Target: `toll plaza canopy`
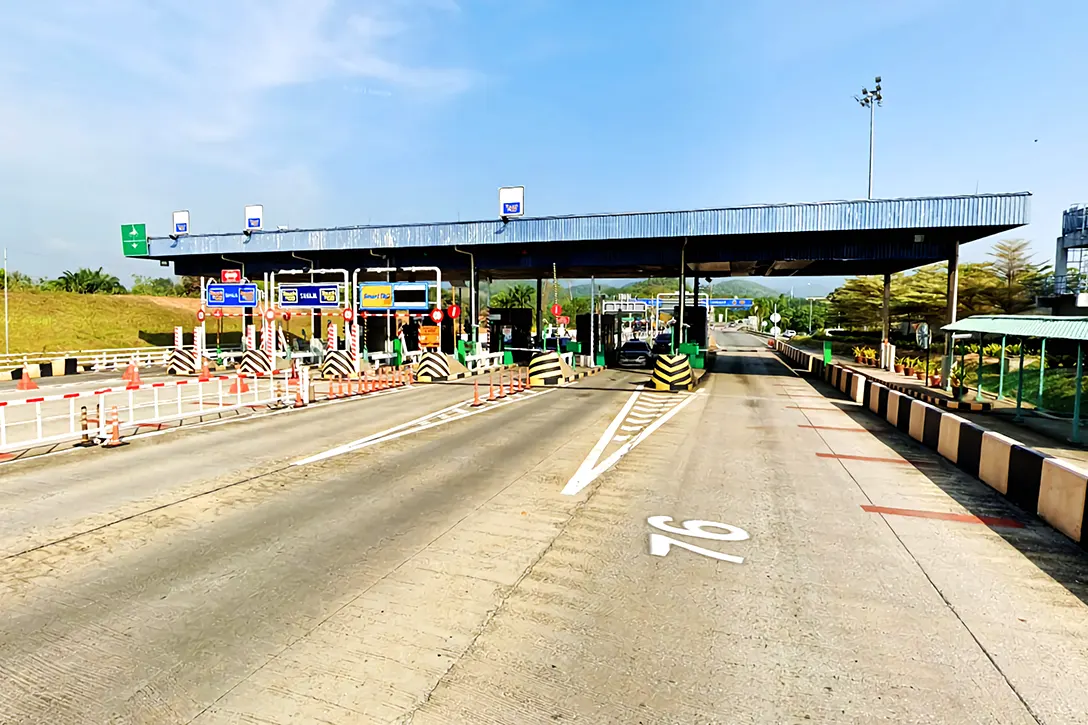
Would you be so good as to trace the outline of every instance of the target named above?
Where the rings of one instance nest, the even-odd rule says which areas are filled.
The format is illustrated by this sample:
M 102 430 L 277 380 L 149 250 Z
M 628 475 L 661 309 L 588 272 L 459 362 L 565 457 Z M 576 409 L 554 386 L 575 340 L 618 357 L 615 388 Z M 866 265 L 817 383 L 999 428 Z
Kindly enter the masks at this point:
M 879 274 L 949 259 L 956 246 L 1029 223 L 1030 192 L 1017 193 L 763 205 L 681 211 L 600 214 L 378 226 L 366 226 L 188 235 L 178 238 L 150 237 L 148 257 L 173 262 L 176 274 L 211 276 L 241 260 L 248 276 L 303 266 L 341 268 L 440 266 L 446 280 L 467 280 L 471 258 L 478 275 L 493 279 L 526 279 L 552 276 L 553 270 L 562 278 L 678 276 L 682 258 L 685 273 L 711 277 Z

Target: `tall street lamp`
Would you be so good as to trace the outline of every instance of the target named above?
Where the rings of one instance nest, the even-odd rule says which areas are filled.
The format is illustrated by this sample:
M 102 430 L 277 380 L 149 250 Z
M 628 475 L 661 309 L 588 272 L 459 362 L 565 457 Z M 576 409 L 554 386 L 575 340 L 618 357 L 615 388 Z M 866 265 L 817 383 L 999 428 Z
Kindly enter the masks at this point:
M 874 137 L 875 107 L 882 106 L 882 98 L 881 77 L 876 75 L 875 80 L 876 85 L 872 91 L 864 87 L 860 96 L 855 96 L 855 100 L 864 108 L 868 108 L 870 112 L 869 155 L 868 194 L 867 198 L 872 200 L 873 181 Z

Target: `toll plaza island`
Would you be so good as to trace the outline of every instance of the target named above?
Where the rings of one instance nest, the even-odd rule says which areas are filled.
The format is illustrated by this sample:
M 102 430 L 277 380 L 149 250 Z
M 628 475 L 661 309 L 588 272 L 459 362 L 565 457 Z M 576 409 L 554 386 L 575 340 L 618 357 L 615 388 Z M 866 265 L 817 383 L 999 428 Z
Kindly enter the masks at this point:
M 121 228 L 125 254 L 161 261 L 204 280 L 193 330 L 176 328 L 173 346 L 80 369 L 81 359 L 29 390 L 31 360 L 0 391 L 0 723 L 185 723 L 190 725 L 336 723 L 476 724 L 990 723 L 1088 725 L 1087 473 L 1062 456 L 1001 431 L 987 411 L 936 403 L 880 368 L 803 349 L 775 336 L 716 324 L 745 314 L 748 300 L 708 295 L 708 277 L 883 274 L 947 260 L 952 321 L 960 246 L 1029 222 L 1027 193 L 770 205 L 683 211 L 548 217 L 526 217 L 523 192 L 503 191 L 496 220 L 322 229 L 268 229 L 261 206 L 246 208 L 238 232 L 205 233 L 175 213 L 172 237 L 148 236 L 144 223 Z M 481 283 L 504 280 L 592 279 L 594 303 L 584 315 L 539 302 L 481 310 Z M 597 279 L 645 276 L 690 278 L 691 286 L 644 297 L 596 295 Z M 242 349 L 221 344 L 220 320 L 245 318 Z

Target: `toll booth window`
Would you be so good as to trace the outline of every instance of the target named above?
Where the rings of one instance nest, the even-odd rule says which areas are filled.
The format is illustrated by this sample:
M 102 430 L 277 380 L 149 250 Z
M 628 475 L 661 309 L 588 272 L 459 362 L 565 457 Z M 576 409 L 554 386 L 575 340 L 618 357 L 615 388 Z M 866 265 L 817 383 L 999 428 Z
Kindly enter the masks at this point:
M 396 289 L 394 293 L 394 304 L 397 305 L 411 304 L 416 305 L 423 305 L 428 302 L 427 288 L 407 288 L 405 289 Z

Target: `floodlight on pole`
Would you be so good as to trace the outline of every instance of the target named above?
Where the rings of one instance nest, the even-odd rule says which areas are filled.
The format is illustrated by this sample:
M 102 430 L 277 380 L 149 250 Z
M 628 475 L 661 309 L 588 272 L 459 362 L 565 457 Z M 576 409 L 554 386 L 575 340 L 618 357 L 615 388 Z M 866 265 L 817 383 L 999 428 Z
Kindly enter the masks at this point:
M 854 96 L 855 100 L 864 108 L 868 108 L 870 112 L 869 155 L 868 192 L 867 198 L 872 200 L 873 184 L 874 137 L 875 107 L 882 106 L 883 95 L 882 97 L 881 76 L 875 76 L 875 88 L 871 90 L 863 88 L 860 96 Z

